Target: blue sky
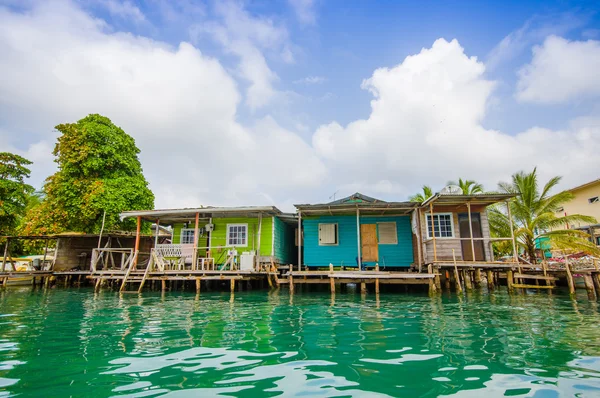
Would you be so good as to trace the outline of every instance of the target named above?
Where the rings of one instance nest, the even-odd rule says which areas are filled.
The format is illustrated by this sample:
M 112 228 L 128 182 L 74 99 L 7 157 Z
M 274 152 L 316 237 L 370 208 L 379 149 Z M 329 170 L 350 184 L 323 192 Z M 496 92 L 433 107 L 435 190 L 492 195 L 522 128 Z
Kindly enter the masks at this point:
M 490 189 L 516 171 L 538 166 L 542 176 L 564 175 L 563 188 L 597 178 L 600 129 L 600 19 L 598 2 L 538 1 L 467 1 L 439 2 L 288 0 L 275 1 L 57 0 L 0 0 L 0 47 L 4 54 L 0 66 L 8 80 L 0 84 L 0 150 L 16 151 L 34 160 L 32 182 L 38 186 L 53 169 L 51 150 L 56 134 L 52 126 L 98 112 L 106 115 L 135 138 L 141 150 L 142 163 L 160 207 L 194 206 L 200 204 L 275 204 L 287 209 L 295 202 L 326 201 L 333 191 L 348 194 L 357 190 L 378 198 L 402 200 L 426 183 L 439 190 L 447 181 L 460 177 L 480 180 Z

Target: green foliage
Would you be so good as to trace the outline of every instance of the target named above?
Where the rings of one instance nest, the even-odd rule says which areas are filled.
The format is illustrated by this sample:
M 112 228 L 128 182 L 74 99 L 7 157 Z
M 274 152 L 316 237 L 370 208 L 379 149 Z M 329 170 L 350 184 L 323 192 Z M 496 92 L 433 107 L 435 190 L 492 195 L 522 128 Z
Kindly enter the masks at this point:
M 433 196 L 433 191 L 431 187 L 426 185 L 425 184 L 422 188 L 422 192 L 420 192 L 410 197 L 409 196 L 409 201 L 422 203 L 423 202 L 432 196 Z
M 459 178 L 458 182 L 453 181 L 449 181 L 447 185 L 455 185 L 459 186 L 462 190 L 462 195 L 470 195 L 484 193 L 483 185 L 478 183 L 473 180 L 464 180 L 461 178 Z
M 556 216 L 559 208 L 575 197 L 571 192 L 561 192 L 554 195 L 550 194 L 551 190 L 560 182 L 561 177 L 553 177 L 540 189 L 536 168 L 530 173 L 519 172 L 513 175 L 511 183 L 500 183 L 499 188 L 501 192 L 514 194 L 518 195 L 509 202 L 512 217 L 515 237 L 518 244 L 529 257 L 532 262 L 536 262 L 535 247 L 535 239 L 539 237 L 548 237 L 552 248 L 582 251 L 592 254 L 600 254 L 598 248 L 587 240 L 588 235 L 580 231 L 569 229 L 562 229 L 566 225 L 576 222 L 594 223 L 597 221 L 593 217 L 576 214 L 565 216 Z M 510 237 L 510 220 L 507 212 L 502 207 L 494 206 L 488 212 L 490 227 L 493 236 L 500 237 Z
M 8 235 L 13 234 L 25 212 L 29 196 L 35 189 L 23 181 L 30 176 L 30 171 L 26 166 L 31 164 L 32 162 L 20 156 L 3 151 L 0 155 L 0 235 Z
M 60 169 L 47 179 L 44 188 L 45 199 L 29 211 L 23 229 L 24 234 L 41 234 L 58 233 L 66 231 L 91 232 L 99 232 L 101 227 L 103 212 L 107 212 L 105 230 L 128 230 L 135 229 L 135 221 L 130 220 L 120 221 L 118 213 L 127 210 L 153 209 L 154 197 L 142 173 L 141 165 L 138 158 L 139 150 L 136 146 L 134 139 L 104 116 L 92 114 L 74 123 L 57 125 L 56 128 L 61 134 L 53 152 Z

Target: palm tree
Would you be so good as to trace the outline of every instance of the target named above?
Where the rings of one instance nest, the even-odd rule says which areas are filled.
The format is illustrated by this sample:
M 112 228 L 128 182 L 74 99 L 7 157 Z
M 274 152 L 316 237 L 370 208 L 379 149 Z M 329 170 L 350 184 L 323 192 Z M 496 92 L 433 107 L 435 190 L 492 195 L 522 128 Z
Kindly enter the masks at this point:
M 484 193 L 483 186 L 484 185 L 480 184 L 473 180 L 464 180 L 460 177 L 457 184 L 455 181 L 449 181 L 447 185 L 455 185 L 459 186 L 462 190 L 462 195 L 471 195 L 475 194 Z
M 500 182 L 499 190 L 504 193 L 517 194 L 509 203 L 513 222 L 515 238 L 519 246 L 523 248 L 532 263 L 537 262 L 535 252 L 535 243 L 537 238 L 547 238 L 552 247 L 562 249 L 573 249 L 596 254 L 600 253 L 597 247 L 586 239 L 588 235 L 580 231 L 571 229 L 561 229 L 566 225 L 576 222 L 594 223 L 597 221 L 593 217 L 576 214 L 557 217 L 556 215 L 560 207 L 565 203 L 573 199 L 575 195 L 565 191 L 551 196 L 550 192 L 560 181 L 562 177 L 552 177 L 540 190 L 536 168 L 530 173 L 519 172 L 513 175 L 511 183 Z M 488 213 L 491 232 L 495 236 L 510 237 L 510 224 L 508 215 L 503 208 L 497 206 L 489 209 Z
M 432 196 L 433 196 L 433 191 L 431 187 L 426 185 L 425 184 L 422 188 L 422 192 L 420 192 L 410 197 L 409 196 L 409 201 L 422 203 L 423 202 Z

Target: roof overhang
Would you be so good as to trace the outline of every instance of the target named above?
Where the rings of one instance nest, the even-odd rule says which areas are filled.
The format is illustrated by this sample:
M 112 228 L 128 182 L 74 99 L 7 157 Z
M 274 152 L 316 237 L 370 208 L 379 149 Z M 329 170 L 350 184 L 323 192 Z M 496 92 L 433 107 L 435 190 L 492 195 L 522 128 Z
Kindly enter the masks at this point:
M 247 207 L 209 207 L 176 209 L 162 209 L 134 211 L 125 211 L 120 214 L 121 219 L 141 217 L 142 220 L 153 222 L 159 221 L 160 224 L 169 224 L 194 221 L 197 213 L 200 218 L 249 217 L 258 217 L 260 214 L 268 216 L 273 216 L 282 214 L 280 210 L 273 206 L 249 206 Z
M 423 202 L 420 206 L 425 207 L 430 205 L 430 203 L 434 203 L 437 205 L 460 205 L 468 203 L 475 205 L 487 206 L 510 199 L 517 196 L 516 194 L 506 194 L 502 193 L 484 194 L 464 195 L 442 194 L 437 193 Z
M 294 206 L 305 216 L 316 215 L 332 215 L 355 214 L 357 210 L 363 215 L 404 215 L 409 214 L 420 205 L 416 202 L 377 202 L 373 203 L 365 202 L 358 202 L 356 203 L 332 204 L 298 204 Z

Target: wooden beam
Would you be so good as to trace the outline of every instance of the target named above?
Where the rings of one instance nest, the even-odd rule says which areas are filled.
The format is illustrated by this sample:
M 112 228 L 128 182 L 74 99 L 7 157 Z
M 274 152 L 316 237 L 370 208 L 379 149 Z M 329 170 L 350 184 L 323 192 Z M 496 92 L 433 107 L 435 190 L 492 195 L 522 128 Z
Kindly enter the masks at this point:
M 431 201 L 429 205 L 430 207 L 430 215 L 431 219 L 432 235 L 433 245 L 434 261 L 437 261 L 437 252 L 435 234 L 434 221 L 433 204 Z
M 507 214 L 509 219 L 509 223 L 511 232 L 511 237 L 513 252 L 513 256 L 514 260 L 517 264 L 519 273 L 521 273 L 521 268 L 519 262 L 518 255 L 515 238 L 514 231 L 513 221 L 510 206 L 510 204 L 507 200 L 506 204 L 507 208 Z
M 471 205 L 469 201 L 465 204 L 467 205 L 468 215 L 468 219 L 470 236 L 470 240 L 472 255 L 472 261 L 474 262 L 476 261 L 475 256 L 475 250 L 473 236 L 472 220 L 471 211 Z
M 194 245 L 192 259 L 192 264 L 191 266 L 193 270 L 195 270 L 197 266 L 197 258 L 198 254 L 197 252 L 198 248 L 199 230 L 199 213 L 196 213 L 195 216 L 194 238 Z
M 360 224 L 360 211 L 357 205 L 356 212 L 356 216 L 357 238 L 357 261 L 359 269 L 359 271 L 363 271 L 362 269 L 361 248 Z M 339 229 L 338 231 L 338 237 L 339 235 Z
M 418 263 L 419 269 L 420 271 L 422 264 L 423 266 L 422 244 L 421 245 L 422 239 L 422 230 L 420 214 L 420 210 L 416 208 L 415 213 L 416 213 L 417 233 L 417 245 Z
M 138 259 L 139 246 L 140 242 L 141 220 L 141 216 L 138 216 L 137 219 L 136 237 L 135 240 L 134 259 L 133 267 L 134 269 L 137 265 Z
M 298 212 L 298 265 L 298 271 L 301 271 L 302 255 L 302 214 L 300 210 Z M 293 291 L 293 288 L 291 282 L 290 285 L 290 291 Z
M 4 272 L 5 272 L 5 268 L 8 251 L 9 244 L 10 242 L 10 238 L 6 238 L 5 246 L 4 250 L 3 261 L 1 271 Z

